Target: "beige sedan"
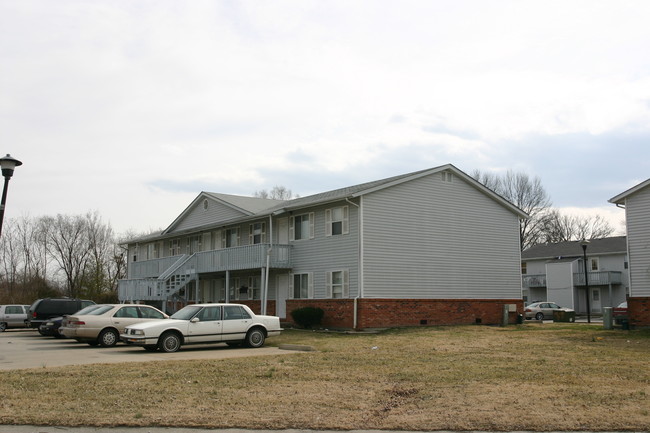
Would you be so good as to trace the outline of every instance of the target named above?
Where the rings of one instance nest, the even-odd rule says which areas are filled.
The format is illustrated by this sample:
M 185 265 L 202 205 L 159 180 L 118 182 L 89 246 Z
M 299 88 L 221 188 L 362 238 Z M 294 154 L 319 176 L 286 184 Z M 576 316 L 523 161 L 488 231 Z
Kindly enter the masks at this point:
M 66 318 L 67 323 L 60 328 L 60 333 L 69 338 L 95 346 L 100 345 L 104 347 L 114 346 L 119 340 L 119 336 L 127 326 L 153 320 L 168 319 L 167 315 L 154 307 L 141 304 L 104 304 L 87 314 L 81 315 L 71 315 Z

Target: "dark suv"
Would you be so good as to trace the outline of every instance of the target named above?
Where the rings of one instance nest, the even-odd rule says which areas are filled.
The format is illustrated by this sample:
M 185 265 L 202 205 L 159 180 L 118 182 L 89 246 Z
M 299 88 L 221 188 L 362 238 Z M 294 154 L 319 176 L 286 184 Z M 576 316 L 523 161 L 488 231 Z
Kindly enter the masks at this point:
M 27 318 L 28 326 L 32 328 L 37 328 L 44 322 L 51 318 L 72 314 L 90 305 L 96 304 L 93 301 L 68 298 L 46 298 L 42 299 L 39 299 L 30 306 Z

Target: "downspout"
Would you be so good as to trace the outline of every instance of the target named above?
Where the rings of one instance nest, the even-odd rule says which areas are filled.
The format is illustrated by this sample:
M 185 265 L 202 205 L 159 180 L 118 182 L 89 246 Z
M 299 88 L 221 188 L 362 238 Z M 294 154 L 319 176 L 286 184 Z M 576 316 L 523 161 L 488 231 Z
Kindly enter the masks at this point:
M 268 290 L 270 267 L 270 259 L 273 248 L 273 236 L 272 215 L 269 215 L 269 248 L 267 249 L 266 266 L 265 280 L 264 284 L 263 297 L 261 312 L 262 315 L 266 315 L 267 311 L 268 294 Z
M 363 266 L 362 261 L 363 257 L 362 250 L 362 237 L 363 229 L 362 231 L 361 206 L 351 201 L 346 197 L 346 202 L 358 208 L 358 231 L 359 233 L 357 237 L 358 261 L 358 275 L 359 285 L 357 295 L 354 299 L 353 306 L 353 330 L 358 328 L 358 319 L 359 298 L 363 298 Z M 362 202 L 362 196 L 358 199 Z

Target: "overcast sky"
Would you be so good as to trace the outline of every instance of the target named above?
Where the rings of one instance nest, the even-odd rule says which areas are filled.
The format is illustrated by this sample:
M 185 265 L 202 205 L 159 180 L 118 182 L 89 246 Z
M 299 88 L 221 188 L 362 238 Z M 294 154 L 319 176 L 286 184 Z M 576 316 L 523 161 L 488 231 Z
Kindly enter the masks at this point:
M 170 1 L 0 0 L 0 154 L 8 153 L 22 161 L 10 183 L 5 218 L 98 212 L 118 233 L 166 228 L 201 191 L 246 195 L 281 184 L 302 196 L 450 163 L 464 171 L 521 171 L 540 178 L 555 206 L 576 213 L 599 213 L 619 229 L 625 213 L 606 201 L 650 176 L 650 1 L 463 1 L 328 1 Z

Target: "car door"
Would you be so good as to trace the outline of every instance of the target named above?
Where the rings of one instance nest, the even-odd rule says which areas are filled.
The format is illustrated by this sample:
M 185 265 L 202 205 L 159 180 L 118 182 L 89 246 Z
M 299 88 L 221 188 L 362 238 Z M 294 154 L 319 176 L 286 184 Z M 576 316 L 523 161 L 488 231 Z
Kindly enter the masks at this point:
M 223 341 L 243 340 L 245 337 L 248 329 L 252 323 L 252 319 L 248 313 L 240 306 L 236 305 L 224 305 L 223 337 Z
M 186 337 L 186 341 L 190 343 L 209 343 L 221 341 L 222 327 L 223 322 L 221 308 L 220 306 L 206 306 L 190 320 Z
M 11 327 L 19 326 L 23 325 L 26 318 L 23 308 L 19 305 L 7 305 L 5 308 L 5 317 L 4 321 Z
M 124 333 L 124 328 L 129 325 L 141 322 L 141 319 L 139 319 L 138 308 L 135 306 L 125 306 L 119 308 L 113 315 L 111 318 L 111 321 L 115 327 L 120 333 Z

